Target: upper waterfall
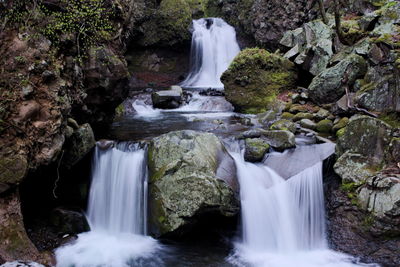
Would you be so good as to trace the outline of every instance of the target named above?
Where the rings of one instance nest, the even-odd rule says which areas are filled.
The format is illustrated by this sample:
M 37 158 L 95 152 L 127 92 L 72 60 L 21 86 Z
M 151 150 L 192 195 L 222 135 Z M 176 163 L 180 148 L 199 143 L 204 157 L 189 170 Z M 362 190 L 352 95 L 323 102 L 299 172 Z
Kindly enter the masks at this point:
M 199 88 L 223 88 L 223 84 L 220 80 L 222 73 L 227 69 L 234 58 L 240 51 L 240 49 L 236 39 L 236 33 L 234 28 L 228 24 L 223 19 L 217 18 L 201 18 L 203 19 L 193 20 L 193 31 L 191 49 L 190 67 L 190 72 L 185 80 L 180 84 L 184 87 Z

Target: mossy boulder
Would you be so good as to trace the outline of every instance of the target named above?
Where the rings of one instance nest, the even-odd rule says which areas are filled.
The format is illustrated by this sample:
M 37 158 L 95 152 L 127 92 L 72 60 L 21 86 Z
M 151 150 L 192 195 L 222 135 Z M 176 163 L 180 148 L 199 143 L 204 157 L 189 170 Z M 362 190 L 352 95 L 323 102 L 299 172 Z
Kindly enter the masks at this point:
M 16 153 L 12 154 L 4 154 L 0 155 L 0 184 L 8 184 L 15 185 L 21 182 L 23 178 L 24 178 L 26 174 L 28 169 L 28 165 L 27 160 L 25 156 Z
M 333 102 L 339 100 L 345 93 L 345 87 L 347 86 L 351 87 L 358 78 L 362 78 L 365 74 L 367 70 L 367 64 L 364 58 L 358 55 L 352 54 L 344 59 L 334 66 L 325 70 L 313 78 L 312 82 L 309 86 L 309 96 L 314 103 L 321 104 Z M 341 80 L 346 76 L 348 77 L 346 81 Z
M 320 121 L 316 124 L 316 128 L 315 128 L 318 132 L 325 133 L 330 133 L 332 130 L 333 126 L 333 122 L 331 120 L 325 119 Z
M 258 113 L 265 112 L 268 106 L 276 100 L 276 96 L 281 92 L 285 90 L 292 89 L 295 85 L 297 75 L 293 63 L 277 54 L 270 53 L 264 49 L 254 48 L 242 50 L 235 58 L 227 70 L 223 74 L 221 78 L 225 88 L 225 94 L 228 101 L 231 102 L 237 111 L 248 113 Z
M 302 112 L 295 114 L 293 118 L 293 121 L 298 121 L 303 119 L 307 119 L 312 120 L 314 119 L 315 115 L 311 113 L 305 113 Z
M 264 156 L 268 151 L 270 147 L 268 143 L 264 140 L 260 138 L 249 138 L 245 139 L 245 153 L 244 157 L 246 161 L 255 162 L 263 161 L 262 160 Z
M 309 119 L 301 119 L 300 122 L 300 126 L 307 129 L 315 130 L 316 128 L 316 123 L 313 121 Z
M 334 166 L 335 171 L 342 179 L 344 183 L 354 183 L 359 184 L 365 182 L 367 178 L 368 178 L 374 175 L 376 171 L 376 167 L 374 168 L 369 162 L 368 157 L 358 154 L 353 153 L 346 151 L 337 161 Z
M 153 236 L 160 236 L 185 231 L 185 226 L 195 223 L 198 216 L 205 216 L 210 213 L 229 217 L 235 215 L 239 209 L 239 203 L 237 197 L 238 188 L 235 165 L 233 160 L 217 137 L 212 134 L 187 130 L 168 133 L 155 138 L 151 141 L 148 154 L 150 175 L 149 184 L 150 196 L 149 200 L 150 214 L 150 231 Z
M 336 132 L 343 128 L 348 124 L 349 120 L 347 117 L 345 117 L 341 118 L 336 124 L 335 123 L 332 129 L 335 133 Z
M 286 130 L 291 132 L 294 133 L 296 132 L 296 126 L 292 121 L 284 119 L 280 119 L 271 125 L 270 128 L 272 130 Z
M 282 151 L 286 149 L 293 148 L 296 146 L 294 134 L 292 132 L 284 130 L 272 130 L 268 131 L 264 131 L 262 134 L 266 139 L 268 144 L 275 149 L 279 151 Z

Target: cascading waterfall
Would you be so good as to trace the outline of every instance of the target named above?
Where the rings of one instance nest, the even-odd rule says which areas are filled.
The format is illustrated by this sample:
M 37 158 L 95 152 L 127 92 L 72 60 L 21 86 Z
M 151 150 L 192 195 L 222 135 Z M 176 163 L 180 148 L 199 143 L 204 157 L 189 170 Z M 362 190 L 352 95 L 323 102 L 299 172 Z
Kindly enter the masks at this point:
M 322 175 L 322 160 L 286 180 L 277 174 L 274 170 L 263 164 L 256 164 L 245 162 L 241 153 L 231 153 L 235 160 L 240 186 L 240 193 L 242 212 L 243 239 L 241 243 L 237 243 L 235 253 L 230 257 L 230 261 L 238 265 L 244 265 L 272 267 L 297 266 L 312 267 L 322 266 L 326 267 L 363 266 L 350 256 L 329 250 L 325 234 L 325 217 Z M 283 163 L 290 164 L 290 159 Z
M 105 150 L 96 147 L 92 168 L 92 181 L 89 198 L 88 211 L 88 220 L 91 227 L 91 232 L 79 234 L 76 242 L 59 248 L 56 252 L 57 266 L 111 266 L 115 267 L 136 266 L 153 266 L 155 259 L 150 262 L 143 263 L 143 259 L 150 257 L 159 247 L 155 239 L 146 236 L 147 192 L 147 172 L 146 151 L 137 144 L 121 143 L 115 147 Z
M 235 29 L 220 18 L 204 18 L 193 21 L 193 30 L 191 50 L 190 72 L 188 76 L 181 84 L 183 87 L 194 88 L 223 88 L 223 84 L 220 80 L 221 75 L 228 67 L 235 56 L 239 53 L 240 49 L 236 39 L 236 34 Z

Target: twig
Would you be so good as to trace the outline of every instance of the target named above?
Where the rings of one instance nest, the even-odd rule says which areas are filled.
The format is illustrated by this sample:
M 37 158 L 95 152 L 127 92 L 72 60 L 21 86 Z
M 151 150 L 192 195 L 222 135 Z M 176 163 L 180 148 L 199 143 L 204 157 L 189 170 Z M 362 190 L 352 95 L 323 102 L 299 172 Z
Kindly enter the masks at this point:
M 54 187 L 52 192 L 55 199 L 57 199 L 58 198 L 56 194 L 56 190 L 58 185 L 58 181 L 60 180 L 59 169 L 61 162 L 64 152 L 64 150 L 63 150 L 59 160 L 58 163 L 57 168 L 56 172 L 57 170 L 57 179 L 55 180 Z

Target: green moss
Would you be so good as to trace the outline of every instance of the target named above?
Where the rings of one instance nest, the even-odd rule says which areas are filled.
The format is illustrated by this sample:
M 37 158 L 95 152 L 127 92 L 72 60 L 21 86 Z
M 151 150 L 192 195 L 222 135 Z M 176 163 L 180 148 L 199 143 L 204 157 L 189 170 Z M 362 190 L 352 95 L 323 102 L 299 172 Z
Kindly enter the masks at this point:
M 383 121 L 385 122 L 394 128 L 400 129 L 400 116 L 396 113 L 388 113 L 386 114 L 380 115 L 378 118 Z
M 117 106 L 115 110 L 115 114 L 118 116 L 120 116 L 124 114 L 125 112 L 125 108 L 123 104 L 121 104 Z
M 293 63 L 277 54 L 270 53 L 264 49 L 254 48 L 250 48 L 242 51 L 237 55 L 229 67 L 227 71 L 223 74 L 221 79 L 225 86 L 225 91 L 227 99 L 232 103 L 238 111 L 253 112 L 251 113 L 265 111 L 268 106 L 276 101 L 276 97 L 281 91 L 292 89 L 295 85 L 297 77 Z
M 284 112 L 283 114 L 282 112 L 281 118 L 283 119 L 292 120 L 294 116 L 294 114 L 288 112 Z
M 341 185 L 341 189 L 345 192 L 349 194 L 352 194 L 354 198 L 355 195 L 354 195 L 357 189 L 358 188 L 364 184 L 365 184 L 365 181 L 362 182 L 357 182 L 359 183 L 353 182 L 343 182 Z

